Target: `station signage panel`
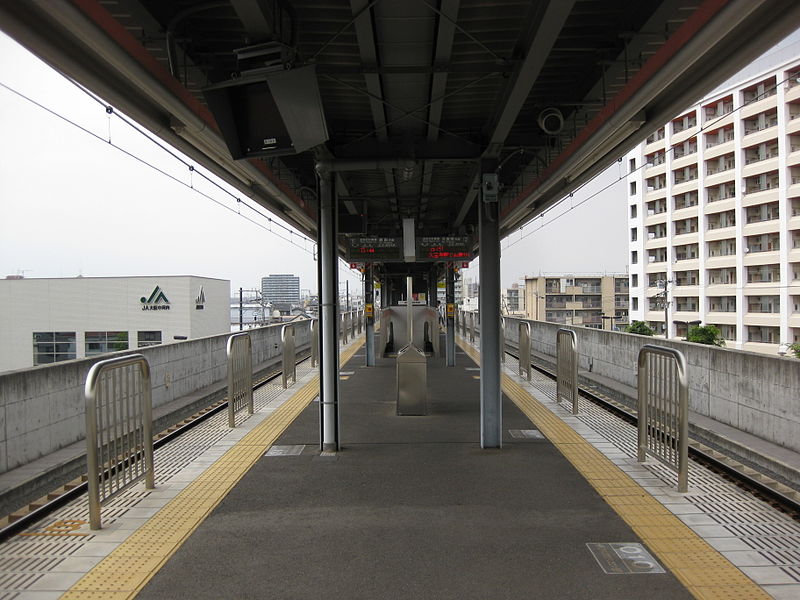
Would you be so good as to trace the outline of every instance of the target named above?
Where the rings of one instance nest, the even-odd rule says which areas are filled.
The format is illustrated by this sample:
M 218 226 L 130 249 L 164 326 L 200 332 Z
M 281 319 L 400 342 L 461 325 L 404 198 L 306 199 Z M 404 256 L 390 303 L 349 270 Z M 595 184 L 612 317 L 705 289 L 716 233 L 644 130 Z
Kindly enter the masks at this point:
M 402 248 L 402 238 L 397 237 L 375 236 L 355 236 L 348 238 L 347 255 L 347 260 L 353 263 L 360 262 L 391 261 L 403 261 Z
M 422 261 L 441 261 L 472 260 L 471 244 L 471 240 L 469 236 L 425 236 L 417 238 L 417 260 Z
M 377 236 L 354 236 L 347 238 L 347 254 L 346 259 L 352 264 L 370 262 L 404 262 L 403 238 L 399 237 Z M 469 236 L 422 236 L 416 238 L 416 261 L 424 262 L 439 261 L 470 261 L 473 257 L 471 250 L 472 242 Z

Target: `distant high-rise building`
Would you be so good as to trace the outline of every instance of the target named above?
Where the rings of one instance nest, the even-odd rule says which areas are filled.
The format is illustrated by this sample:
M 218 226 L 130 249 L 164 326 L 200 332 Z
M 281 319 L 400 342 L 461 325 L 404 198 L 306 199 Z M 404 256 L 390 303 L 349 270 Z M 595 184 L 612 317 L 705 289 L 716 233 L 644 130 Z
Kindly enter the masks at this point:
M 733 79 L 672 119 L 628 154 L 626 164 L 631 167 L 627 181 L 630 239 L 631 318 L 647 322 L 658 334 L 683 338 L 692 324 L 716 325 L 729 347 L 774 354 L 782 343 L 800 342 L 800 118 L 800 42 L 765 55 Z
M 299 277 L 292 274 L 271 274 L 267 277 L 261 279 L 262 291 L 262 295 L 265 301 L 272 303 L 298 303 L 300 300 L 300 281 Z
M 507 288 L 502 296 L 501 301 L 502 312 L 510 315 L 518 313 L 524 313 L 525 307 L 525 288 L 524 283 L 521 284 L 515 283 L 509 288 Z
M 620 329 L 628 324 L 629 280 L 625 274 L 597 275 L 549 274 L 549 275 L 525 278 L 525 311 L 527 318 L 563 324 L 578 325 L 598 329 Z

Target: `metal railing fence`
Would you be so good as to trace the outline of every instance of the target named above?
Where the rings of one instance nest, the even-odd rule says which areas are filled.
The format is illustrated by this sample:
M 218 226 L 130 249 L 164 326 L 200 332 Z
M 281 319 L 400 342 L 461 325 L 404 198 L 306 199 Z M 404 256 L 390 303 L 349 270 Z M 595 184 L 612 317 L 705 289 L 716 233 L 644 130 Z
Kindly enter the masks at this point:
M 578 414 L 578 363 L 577 336 L 575 332 L 569 329 L 559 329 L 556 334 L 557 375 L 556 398 L 557 402 L 566 401 L 572 405 L 572 414 Z
M 295 330 L 293 325 L 287 324 L 282 327 L 281 332 L 282 356 L 282 385 L 285 390 L 288 386 L 289 377 L 291 377 L 292 383 L 296 383 L 297 378 L 296 373 L 295 338 Z
M 651 345 L 643 345 L 638 354 L 638 427 L 637 460 L 644 463 L 647 453 L 678 472 L 678 492 L 688 492 L 688 380 L 686 359 L 679 350 Z
M 237 333 L 229 337 L 227 343 L 228 419 L 228 427 L 235 428 L 235 414 L 246 405 L 249 414 L 253 414 L 252 367 L 252 342 L 248 333 Z
M 348 339 L 347 314 L 343 312 L 340 315 L 340 335 L 341 343 L 343 344 L 347 343 Z
M 90 524 L 91 529 L 101 529 L 101 504 L 144 477 L 148 489 L 154 488 L 154 468 L 151 381 L 149 363 L 140 353 L 101 361 L 93 365 L 89 371 L 85 382 L 87 459 Z
M 506 360 L 505 343 L 505 318 L 501 316 L 500 323 L 499 335 L 500 345 L 500 356 L 501 364 L 505 364 Z
M 475 339 L 475 313 L 470 311 L 469 316 L 469 341 L 474 343 Z
M 520 376 L 525 376 L 528 382 L 531 380 L 531 332 L 530 323 L 523 321 L 519 323 L 518 346 L 519 355 L 518 364 L 519 362 L 518 372 Z
M 310 351 L 311 367 L 313 368 L 317 366 L 319 362 L 319 323 L 318 319 L 312 319 L 310 325 Z

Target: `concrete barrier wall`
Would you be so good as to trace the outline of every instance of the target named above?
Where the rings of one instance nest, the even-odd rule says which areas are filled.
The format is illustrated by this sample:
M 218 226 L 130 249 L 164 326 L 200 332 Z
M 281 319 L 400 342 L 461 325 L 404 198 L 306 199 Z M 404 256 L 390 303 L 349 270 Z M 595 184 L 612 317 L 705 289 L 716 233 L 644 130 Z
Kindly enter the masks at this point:
M 653 344 L 677 349 L 686 356 L 689 373 L 689 394 L 690 410 L 800 453 L 800 361 L 792 358 L 783 358 L 674 340 L 666 340 L 632 334 L 579 327 L 573 327 L 538 321 L 531 321 L 532 350 L 555 359 L 555 342 L 557 330 L 561 327 L 575 330 L 578 339 L 579 369 L 589 371 L 635 388 L 637 384 L 637 356 L 642 344 Z M 516 347 L 518 340 L 518 319 L 506 317 L 506 343 Z
M 89 359 L 75 360 L 0 374 L 0 473 L 19 467 L 85 438 L 84 386 L 87 373 L 93 364 L 109 357 L 130 354 L 132 349 Z M 185 399 L 187 404 L 197 399 L 198 393 L 211 386 L 224 385 L 227 377 L 226 343 L 230 333 L 134 350 L 144 355 L 150 364 L 153 402 L 154 409 Z M 281 323 L 247 330 L 252 339 L 254 373 L 269 368 L 281 361 L 280 333 Z M 309 320 L 294 321 L 296 351 L 299 355 L 309 349 Z

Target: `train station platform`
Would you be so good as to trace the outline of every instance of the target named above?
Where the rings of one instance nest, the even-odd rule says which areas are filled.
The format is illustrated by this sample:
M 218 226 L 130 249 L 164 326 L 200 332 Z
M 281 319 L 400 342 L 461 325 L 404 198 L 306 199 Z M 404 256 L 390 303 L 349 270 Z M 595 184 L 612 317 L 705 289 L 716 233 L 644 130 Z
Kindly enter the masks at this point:
M 319 454 L 317 374 L 305 364 L 291 389 L 260 389 L 256 413 L 231 431 L 221 418 L 158 453 L 156 490 L 135 487 L 104 509 L 104 529 L 92 533 L 84 519 L 86 500 L 74 502 L 51 520 L 0 546 L 0 562 L 39 561 L 17 575 L 16 598 L 334 598 L 793 598 L 800 596 L 800 570 L 788 547 L 800 541 L 800 524 L 696 465 L 691 465 L 689 494 L 674 492 L 674 474 L 658 464 L 637 465 L 629 432 L 583 400 L 578 418 L 553 401 L 553 383 L 536 377 L 529 383 L 515 377 L 511 358 L 503 376 L 503 449 L 480 449 L 477 350 L 461 339 L 456 368 L 445 368 L 442 358 L 429 358 L 429 412 L 425 417 L 400 417 L 395 414 L 395 362 L 380 358 L 375 368 L 365 368 L 361 339 L 344 349 L 340 374 L 341 452 Z M 775 566 L 766 557 L 783 554 L 787 565 Z M 27 588 L 18 583 L 38 568 Z

